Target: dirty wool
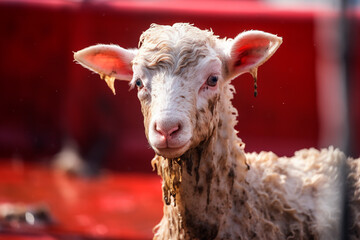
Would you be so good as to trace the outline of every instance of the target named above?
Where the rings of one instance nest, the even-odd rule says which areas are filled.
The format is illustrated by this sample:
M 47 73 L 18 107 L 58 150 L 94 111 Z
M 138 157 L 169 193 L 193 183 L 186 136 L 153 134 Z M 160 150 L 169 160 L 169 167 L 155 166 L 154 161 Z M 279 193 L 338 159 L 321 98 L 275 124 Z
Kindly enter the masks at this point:
M 151 162 L 153 167 L 162 178 L 162 184 L 164 207 L 164 216 L 154 231 L 154 239 L 339 239 L 341 235 L 342 208 L 344 199 L 349 202 L 348 231 L 350 239 L 360 239 L 360 194 L 360 160 L 348 158 L 338 149 L 331 146 L 325 149 L 305 149 L 295 152 L 294 157 L 279 157 L 271 152 L 245 153 L 245 145 L 238 136 L 235 127 L 238 113 L 231 103 L 235 90 L 231 82 L 241 74 L 250 73 L 254 79 L 255 97 L 257 93 L 257 69 L 272 56 L 282 43 L 282 38 L 272 34 L 255 30 L 243 32 L 233 39 L 220 38 L 208 30 L 201 30 L 190 24 L 178 23 L 171 26 L 153 25 L 141 35 L 138 49 L 126 49 L 116 45 L 95 45 L 76 52 L 73 57 L 81 65 L 99 74 L 115 95 L 114 80 L 127 80 L 132 88 L 137 88 L 142 112 L 144 116 L 145 134 L 156 155 Z M 347 192 L 343 190 L 345 186 L 343 179 L 346 179 Z

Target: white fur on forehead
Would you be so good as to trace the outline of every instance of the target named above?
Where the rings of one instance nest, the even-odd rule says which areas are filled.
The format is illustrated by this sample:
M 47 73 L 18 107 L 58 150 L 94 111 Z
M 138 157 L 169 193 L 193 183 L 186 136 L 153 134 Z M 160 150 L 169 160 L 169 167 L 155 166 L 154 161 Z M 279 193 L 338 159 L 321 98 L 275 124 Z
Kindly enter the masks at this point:
M 174 46 L 182 44 L 189 41 L 192 43 L 199 42 L 203 43 L 208 42 L 214 44 L 218 36 L 214 35 L 212 31 L 208 30 L 202 30 L 190 24 L 186 23 L 177 23 L 172 26 L 152 24 L 149 29 L 144 32 L 140 37 L 139 48 L 144 48 L 153 49 L 166 42 L 170 46 Z
M 206 57 L 209 53 L 209 48 L 215 48 L 218 36 L 214 35 L 212 31 L 205 30 L 201 30 L 189 24 L 183 23 L 177 23 L 172 26 L 165 26 L 152 24 L 150 28 L 141 35 L 139 45 L 139 52 L 133 62 L 139 64 L 143 64 L 149 68 L 163 67 L 172 69 L 175 73 L 181 71 L 185 66 L 194 65 L 198 62 L 199 59 Z

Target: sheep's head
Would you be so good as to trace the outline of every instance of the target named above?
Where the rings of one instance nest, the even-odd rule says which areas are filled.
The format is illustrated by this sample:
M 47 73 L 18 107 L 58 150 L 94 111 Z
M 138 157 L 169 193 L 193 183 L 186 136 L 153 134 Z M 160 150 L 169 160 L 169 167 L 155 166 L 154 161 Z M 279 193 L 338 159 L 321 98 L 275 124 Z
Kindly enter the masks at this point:
M 156 153 L 168 158 L 175 158 L 180 156 L 203 141 L 210 137 L 219 120 L 219 115 L 217 111 L 219 99 L 223 90 L 230 80 L 243 73 L 250 72 L 256 78 L 256 68 L 266 61 L 280 46 L 282 39 L 274 35 L 259 31 L 250 31 L 241 33 L 233 40 L 220 39 L 211 32 L 201 30 L 188 24 L 175 24 L 171 26 L 152 25 L 141 37 L 138 49 L 125 49 L 115 45 L 97 45 L 86 48 L 74 54 L 75 60 L 85 67 L 99 74 L 108 84 L 115 94 L 114 81 L 116 79 L 129 81 L 131 86 L 138 88 L 138 97 L 141 103 L 147 139 Z

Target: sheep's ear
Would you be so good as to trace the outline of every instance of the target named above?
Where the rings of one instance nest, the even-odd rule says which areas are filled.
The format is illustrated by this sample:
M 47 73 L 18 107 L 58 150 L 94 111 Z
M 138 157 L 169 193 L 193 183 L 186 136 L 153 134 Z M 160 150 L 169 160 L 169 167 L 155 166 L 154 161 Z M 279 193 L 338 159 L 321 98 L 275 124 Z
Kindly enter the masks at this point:
M 271 57 L 279 47 L 282 42 L 282 38 L 272 34 L 261 31 L 252 30 L 241 33 L 233 40 L 232 45 L 230 51 L 230 58 L 228 62 L 229 77 L 234 78 L 243 73 L 250 72 L 256 79 L 257 68 Z
M 130 81 L 133 75 L 131 63 L 136 53 L 136 50 L 128 50 L 120 47 L 116 45 L 106 45 L 98 44 L 100 45 L 91 46 L 74 53 L 74 59 L 84 67 L 89 69 L 99 74 L 101 78 L 105 80 L 109 87 L 115 95 L 114 83 L 114 79 Z

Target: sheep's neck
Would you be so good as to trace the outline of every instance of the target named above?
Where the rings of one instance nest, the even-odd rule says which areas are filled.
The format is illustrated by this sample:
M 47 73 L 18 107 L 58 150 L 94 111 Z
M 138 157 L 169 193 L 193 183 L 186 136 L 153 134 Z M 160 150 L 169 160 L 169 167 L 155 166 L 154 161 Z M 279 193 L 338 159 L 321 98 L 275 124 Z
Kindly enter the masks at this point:
M 165 229 L 159 229 L 167 239 L 185 238 L 196 238 L 201 236 L 205 239 L 213 239 L 218 233 L 223 218 L 231 208 L 232 204 L 231 199 L 235 178 L 238 181 L 244 178 L 247 167 L 241 145 L 241 140 L 237 138 L 234 130 L 232 130 L 233 136 L 222 137 L 221 131 L 225 129 L 217 129 L 214 135 L 200 144 L 195 148 L 190 150 L 178 159 L 168 159 L 158 156 L 154 158 L 153 162 L 157 167 L 159 175 L 163 178 L 164 216 L 163 221 L 159 226 Z M 169 231 L 165 235 L 164 231 Z

